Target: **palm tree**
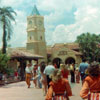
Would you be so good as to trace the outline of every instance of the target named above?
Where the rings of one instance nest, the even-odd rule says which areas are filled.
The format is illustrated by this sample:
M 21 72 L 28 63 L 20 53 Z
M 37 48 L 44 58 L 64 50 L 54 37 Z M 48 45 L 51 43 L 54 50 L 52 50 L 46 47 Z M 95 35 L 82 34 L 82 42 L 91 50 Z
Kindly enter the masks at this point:
M 2 49 L 2 53 L 5 54 L 6 52 L 7 45 L 7 41 L 11 39 L 11 36 L 13 32 L 12 29 L 12 25 L 11 21 L 15 21 L 14 14 L 16 15 L 16 11 L 15 13 L 14 10 L 10 7 L 2 7 L 4 8 L 0 8 L 0 23 L 2 24 L 3 32 L 3 36 L 2 40 L 3 44 Z

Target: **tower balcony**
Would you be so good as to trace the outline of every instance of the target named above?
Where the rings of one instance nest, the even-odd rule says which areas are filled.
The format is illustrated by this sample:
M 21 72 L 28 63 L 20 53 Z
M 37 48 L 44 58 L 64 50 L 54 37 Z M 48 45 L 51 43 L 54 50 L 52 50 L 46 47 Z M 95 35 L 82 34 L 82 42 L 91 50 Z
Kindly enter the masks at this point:
M 38 30 L 35 28 L 27 28 L 27 32 L 34 31 Z

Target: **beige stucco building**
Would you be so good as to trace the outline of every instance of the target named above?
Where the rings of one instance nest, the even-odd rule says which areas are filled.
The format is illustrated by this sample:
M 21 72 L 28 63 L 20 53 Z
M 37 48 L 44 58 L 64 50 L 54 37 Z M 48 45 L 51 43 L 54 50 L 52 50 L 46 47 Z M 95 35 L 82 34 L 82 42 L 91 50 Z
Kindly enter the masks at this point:
M 26 51 L 31 53 L 32 54 L 39 55 L 44 57 L 44 59 L 40 59 L 39 62 L 39 63 L 43 61 L 48 62 L 50 61 L 57 64 L 58 65 L 62 62 L 66 64 L 69 64 L 74 63 L 79 65 L 82 60 L 81 58 L 82 54 L 79 51 L 79 45 L 76 43 L 59 43 L 52 46 L 48 46 L 46 45 L 45 36 L 44 18 L 44 17 L 40 15 L 39 11 L 37 9 L 35 5 L 31 15 L 27 17 L 27 40 L 26 47 L 22 48 L 17 48 L 17 50 Z M 9 51 L 11 51 L 10 49 Z
M 27 19 L 27 42 L 26 49 L 31 52 L 31 53 L 40 55 L 44 57 L 44 61 L 47 61 L 46 44 L 45 39 L 45 34 L 44 21 L 44 17 L 40 15 L 35 5 L 34 8 L 32 12 L 32 15 L 28 16 Z
M 79 45 L 75 43 L 70 43 L 62 44 L 64 43 L 60 43 L 56 44 L 52 46 L 48 46 L 47 49 L 48 60 L 51 60 L 54 64 L 56 61 L 59 66 L 59 63 L 64 62 L 62 63 L 69 64 L 74 63 L 78 65 L 79 65 L 82 60 L 81 56 L 83 55 L 79 52 Z
M 35 5 L 34 8 L 32 12 L 32 15 L 27 17 L 27 44 L 26 49 L 33 54 L 37 54 L 42 56 L 45 58 L 41 61 L 52 61 L 54 63 L 56 62 L 58 65 L 60 62 L 64 62 L 65 64 L 74 63 L 79 64 L 81 61 L 81 55 L 83 55 L 79 52 L 79 48 L 78 44 L 74 43 L 58 44 L 56 44 L 52 46 L 46 46 L 45 35 L 44 19 L 44 17 L 40 15 L 39 11 L 37 9 Z
M 9 60 L 8 66 L 13 68 L 14 70 L 20 68 L 21 68 L 20 72 L 21 78 L 21 80 L 23 80 L 25 79 L 24 75 L 25 77 L 25 69 L 27 65 L 28 62 L 33 61 L 41 63 L 42 61 L 47 62 L 51 61 L 54 65 L 55 62 L 59 68 L 60 63 L 70 64 L 72 63 L 77 64 L 78 67 L 82 60 L 82 55 L 79 51 L 79 45 L 75 43 L 59 43 L 52 46 L 51 45 L 47 46 L 46 44 L 45 37 L 45 32 L 44 21 L 44 17 L 40 15 L 38 10 L 37 9 L 35 5 L 31 15 L 27 17 L 27 40 L 26 47 L 9 48 L 8 47 L 7 53 L 8 51 L 8 55 L 10 55 L 12 59 L 14 55 L 14 59 Z M 36 56 L 38 58 L 45 58 L 43 59 L 38 59 L 40 60 L 33 58 L 35 59 L 31 58 Z

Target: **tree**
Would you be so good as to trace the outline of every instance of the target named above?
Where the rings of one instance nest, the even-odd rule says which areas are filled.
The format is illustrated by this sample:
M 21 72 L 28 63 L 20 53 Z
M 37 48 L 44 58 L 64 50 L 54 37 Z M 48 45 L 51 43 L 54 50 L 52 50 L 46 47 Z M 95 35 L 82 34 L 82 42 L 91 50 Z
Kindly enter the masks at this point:
M 14 14 L 16 15 L 16 11 L 15 13 L 14 10 L 10 7 L 2 7 L 4 8 L 0 8 L 0 20 L 2 25 L 3 31 L 3 36 L 2 40 L 3 44 L 2 49 L 2 53 L 5 54 L 6 52 L 7 44 L 7 40 L 8 42 L 11 38 L 12 33 L 13 33 L 12 29 L 12 25 L 11 21 L 15 21 Z
M 4 73 L 2 72 L 6 71 L 7 67 L 7 63 L 9 59 L 9 58 L 6 54 L 2 54 L 0 51 L 0 73 Z
M 77 38 L 76 42 L 78 42 L 80 47 L 80 51 L 83 53 L 83 57 L 88 60 L 91 61 L 98 60 L 100 55 L 100 46 L 99 48 L 100 40 L 100 35 L 92 34 L 91 34 L 87 32 L 88 33 L 84 33 L 77 37 Z
M 8 62 L 10 59 L 10 57 L 5 54 L 2 54 L 0 51 L 0 74 L 3 73 L 1 74 L 6 73 L 8 75 L 12 74 L 14 72 L 13 68 L 9 67 L 8 66 Z

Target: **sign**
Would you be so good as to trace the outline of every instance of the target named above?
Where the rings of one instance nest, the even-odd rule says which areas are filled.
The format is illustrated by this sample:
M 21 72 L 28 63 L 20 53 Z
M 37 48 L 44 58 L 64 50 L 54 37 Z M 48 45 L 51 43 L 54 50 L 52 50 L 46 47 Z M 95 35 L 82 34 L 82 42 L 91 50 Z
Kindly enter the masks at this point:
M 60 51 L 58 54 L 58 56 L 65 55 L 67 55 L 67 51 Z

